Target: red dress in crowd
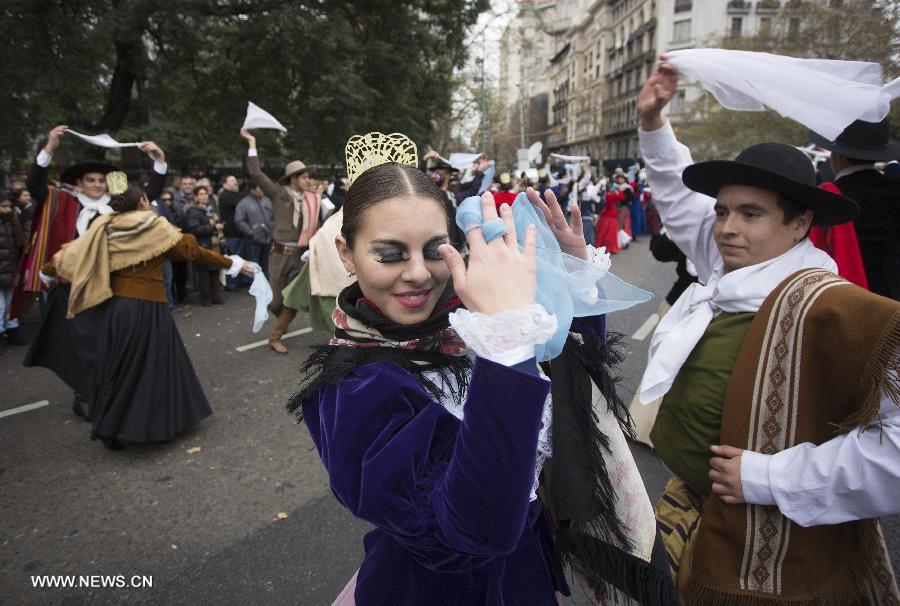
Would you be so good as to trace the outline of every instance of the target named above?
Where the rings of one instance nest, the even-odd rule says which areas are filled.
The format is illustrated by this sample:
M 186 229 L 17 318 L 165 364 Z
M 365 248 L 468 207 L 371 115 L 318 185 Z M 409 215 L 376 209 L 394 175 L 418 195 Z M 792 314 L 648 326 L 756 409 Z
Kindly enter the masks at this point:
M 838 274 L 845 279 L 864 288 L 868 289 L 868 284 L 862 261 L 859 245 L 853 222 L 848 222 L 840 225 L 825 227 L 811 227 L 809 238 L 813 245 L 829 254 L 835 261 L 838 267 Z M 837 194 L 842 194 L 837 185 L 831 182 L 821 183 L 820 187 Z
M 621 251 L 618 241 L 618 232 L 619 226 L 617 208 L 616 210 L 617 203 L 625 198 L 624 194 L 619 192 L 608 192 L 606 195 L 606 201 L 605 208 L 597 224 L 595 232 L 595 247 L 599 248 L 603 245 L 609 253 L 617 253 Z
M 512 206 L 517 194 L 513 192 L 509 191 L 498 191 L 492 193 L 498 214 L 499 214 L 500 210 L 500 206 L 504 203 L 509 204 L 507 205 Z

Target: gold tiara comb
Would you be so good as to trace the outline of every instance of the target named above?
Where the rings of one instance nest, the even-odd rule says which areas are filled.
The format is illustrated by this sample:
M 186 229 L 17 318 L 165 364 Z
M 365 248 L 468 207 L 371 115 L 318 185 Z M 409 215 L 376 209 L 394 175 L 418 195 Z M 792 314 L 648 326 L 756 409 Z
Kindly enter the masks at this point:
M 347 172 L 351 185 L 358 176 L 367 170 L 376 166 L 390 162 L 395 162 L 416 167 L 418 163 L 417 146 L 406 135 L 399 133 L 384 134 L 379 132 L 371 132 L 364 135 L 356 135 L 350 138 L 346 144 L 345 153 Z
M 114 171 L 106 174 L 106 181 L 108 193 L 111 196 L 119 195 L 125 192 L 128 187 L 128 179 L 126 173 L 119 171 Z

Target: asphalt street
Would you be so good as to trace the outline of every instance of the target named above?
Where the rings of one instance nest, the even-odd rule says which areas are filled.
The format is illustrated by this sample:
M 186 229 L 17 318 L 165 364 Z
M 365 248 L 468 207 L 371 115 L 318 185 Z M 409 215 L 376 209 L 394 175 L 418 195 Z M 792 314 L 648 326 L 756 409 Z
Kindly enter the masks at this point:
M 305 429 L 285 413 L 284 404 L 297 386 L 299 368 L 309 345 L 328 337 L 315 331 L 286 340 L 291 353 L 280 357 L 262 346 L 239 352 L 236 348 L 264 339 L 272 321 L 257 335 L 251 333 L 253 301 L 246 293 L 225 293 L 225 305 L 211 308 L 192 307 L 176 313 L 177 324 L 214 411 L 197 429 L 163 445 L 131 446 L 116 453 L 89 439 L 89 426 L 71 413 L 71 391 L 49 371 L 21 367 L 25 348 L 8 348 L 0 357 L 0 604 L 250 604 L 329 605 L 359 565 L 366 524 L 352 518 L 329 493 L 326 475 Z M 609 329 L 624 333 L 629 355 L 622 367 L 621 395 L 630 401 L 643 370 L 649 338 L 633 339 L 675 279 L 674 264 L 659 264 L 648 255 L 646 238 L 613 258 L 613 271 L 623 279 L 657 294 L 655 301 L 609 316 Z M 33 586 L 34 575 L 140 575 L 152 577 L 152 587 L 40 589 Z M 656 500 L 669 474 L 649 448 L 632 446 L 651 499 Z M 900 519 L 885 520 L 885 530 L 895 569 L 900 570 Z M 48 404 L 2 417 L 4 411 L 45 400 Z M 306 327 L 305 318 L 299 315 L 291 329 Z M 583 597 L 575 597 L 566 604 L 587 604 Z

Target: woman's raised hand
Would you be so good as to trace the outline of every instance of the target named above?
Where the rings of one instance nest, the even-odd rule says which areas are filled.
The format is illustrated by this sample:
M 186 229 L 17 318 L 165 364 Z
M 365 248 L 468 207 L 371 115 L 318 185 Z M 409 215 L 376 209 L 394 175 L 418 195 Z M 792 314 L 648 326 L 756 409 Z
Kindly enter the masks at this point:
M 526 190 L 527 199 L 543 213 L 548 224 L 563 252 L 583 260 L 587 260 L 586 242 L 583 231 L 583 224 L 579 205 L 575 203 L 571 204 L 571 223 L 567 221 L 553 191 L 549 189 L 545 190 L 546 202 L 542 200 L 540 194 L 529 186 Z
M 524 250 L 520 250 L 511 209 L 508 204 L 502 204 L 499 215 L 506 224 L 506 234 L 490 242 L 486 242 L 481 228 L 470 229 L 466 234 L 470 252 L 468 268 L 459 252 L 449 244 L 442 245 L 438 250 L 450 271 L 454 284 L 455 291 L 468 310 L 488 315 L 492 315 L 534 304 L 536 291 L 536 229 L 533 225 L 529 226 L 525 236 Z M 497 218 L 497 212 L 493 197 L 488 191 L 480 197 L 485 222 Z

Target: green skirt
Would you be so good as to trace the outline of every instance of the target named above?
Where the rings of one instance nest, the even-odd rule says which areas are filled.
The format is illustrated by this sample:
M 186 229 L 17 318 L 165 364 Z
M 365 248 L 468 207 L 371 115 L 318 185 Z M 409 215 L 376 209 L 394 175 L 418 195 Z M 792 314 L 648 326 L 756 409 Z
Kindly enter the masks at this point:
M 294 280 L 289 283 L 282 291 L 285 306 L 304 311 L 309 315 L 311 327 L 315 330 L 321 330 L 333 334 L 336 328 L 331 318 L 336 304 L 336 297 L 312 296 L 309 272 L 309 263 L 303 265 L 301 270 Z

